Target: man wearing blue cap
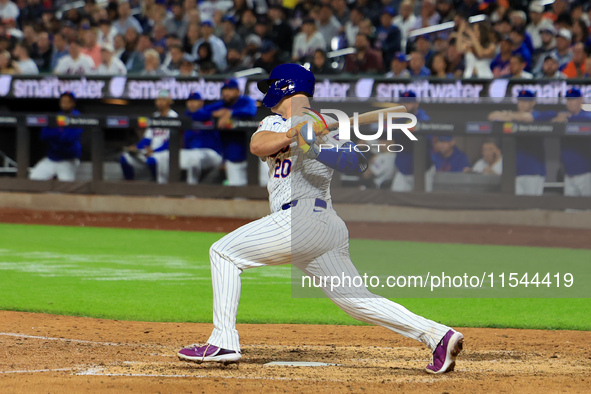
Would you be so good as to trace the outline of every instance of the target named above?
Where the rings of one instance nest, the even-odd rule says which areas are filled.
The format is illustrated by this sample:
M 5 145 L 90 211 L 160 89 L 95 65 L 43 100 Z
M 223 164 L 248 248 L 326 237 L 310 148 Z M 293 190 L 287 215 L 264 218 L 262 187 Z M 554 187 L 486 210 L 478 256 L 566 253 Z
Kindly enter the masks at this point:
M 432 160 L 435 166 L 437 172 L 464 172 L 470 169 L 470 163 L 467 155 L 458 148 L 454 136 L 437 136 L 434 146 L 436 151 L 432 155 Z
M 81 151 L 80 137 L 83 131 L 83 128 L 65 127 L 44 127 L 41 132 L 41 141 L 47 143 L 47 156 L 37 163 L 30 172 L 30 179 L 35 180 L 48 180 L 56 177 L 61 181 L 74 181 L 76 171 L 80 163 Z M 73 92 L 67 91 L 62 93 L 59 100 L 60 114 L 65 115 L 80 115 L 80 113 L 76 108 L 76 98 Z
M 517 148 L 516 169 L 516 178 L 515 189 L 516 195 L 542 195 L 543 193 L 546 174 L 545 155 L 545 151 L 543 138 L 536 136 L 529 136 L 525 137 L 516 137 Z M 542 122 L 551 120 L 556 114 L 552 111 L 539 111 L 534 109 L 536 104 L 535 93 L 529 90 L 523 89 L 518 93 L 517 111 L 494 111 L 489 115 L 488 119 L 492 121 L 513 122 Z
M 591 138 L 572 137 L 568 136 L 561 139 L 561 156 L 564 168 L 564 195 L 569 196 L 591 196 Z M 587 126 L 591 121 L 591 113 L 583 110 L 583 96 L 581 91 L 576 88 L 570 88 L 565 95 L 567 99 L 566 107 L 567 111 L 561 112 L 552 120 L 556 122 L 568 122 L 585 123 Z
M 391 187 L 391 191 L 404 192 L 410 192 L 414 189 L 413 143 L 405 144 L 403 151 L 397 153 L 395 159 L 396 172 Z M 419 104 L 416 93 L 412 90 L 408 90 L 401 94 L 400 98 L 400 102 L 407 108 L 407 112 L 415 115 L 418 121 L 429 121 L 430 117 L 423 109 L 419 108 Z M 426 167 L 428 170 L 425 175 L 425 179 L 426 191 L 431 191 L 434 172 L 435 171 L 429 154 L 426 159 L 427 160 Z M 432 136 L 427 136 L 430 145 L 429 147 L 431 154 L 433 150 L 432 143 Z
M 215 120 L 215 124 L 218 129 L 232 129 L 232 119 L 252 119 L 256 114 L 257 110 L 256 103 L 250 97 L 240 94 L 240 89 L 238 83 L 235 79 L 228 79 L 224 83 L 221 89 L 221 93 L 222 99 L 206 106 L 196 112 L 191 116 L 195 120 L 204 122 Z M 246 163 L 248 142 L 244 133 L 221 132 L 221 137 L 225 162 L 227 182 L 229 186 L 239 186 L 247 184 Z
M 390 63 L 390 71 L 384 75 L 386 78 L 401 79 L 410 79 L 410 73 L 407 67 L 407 61 L 406 54 L 402 53 L 397 53 L 392 59 Z

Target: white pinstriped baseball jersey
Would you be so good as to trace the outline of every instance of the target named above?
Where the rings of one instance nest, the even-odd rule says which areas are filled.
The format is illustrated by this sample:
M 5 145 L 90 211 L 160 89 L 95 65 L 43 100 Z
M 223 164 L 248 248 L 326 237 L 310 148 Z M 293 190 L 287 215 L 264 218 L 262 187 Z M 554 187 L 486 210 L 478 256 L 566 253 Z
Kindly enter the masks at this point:
M 170 128 L 157 128 L 149 127 L 145 129 L 144 138 L 152 139 L 150 145 L 153 150 L 160 148 L 164 143 L 169 140 L 170 136 Z M 171 109 L 166 115 L 162 115 L 157 111 L 153 113 L 153 117 L 158 117 L 162 116 L 176 118 L 178 117 L 178 113 Z
M 292 201 L 306 198 L 310 199 L 319 198 L 327 202 L 331 200 L 330 191 L 330 183 L 334 170 L 316 160 L 306 159 L 302 150 L 298 148 L 297 144 L 294 140 L 290 146 L 285 148 L 276 154 L 267 157 L 266 161 L 269 167 L 269 181 L 267 185 L 272 213 L 280 210 L 283 205 Z M 291 126 L 291 119 L 285 120 L 280 115 L 271 115 L 261 121 L 257 130 L 253 135 L 263 130 L 275 132 L 287 132 Z M 338 130 L 318 138 L 318 144 L 340 146 L 345 142 L 338 140 Z M 328 122 L 333 122 L 331 118 L 325 117 Z

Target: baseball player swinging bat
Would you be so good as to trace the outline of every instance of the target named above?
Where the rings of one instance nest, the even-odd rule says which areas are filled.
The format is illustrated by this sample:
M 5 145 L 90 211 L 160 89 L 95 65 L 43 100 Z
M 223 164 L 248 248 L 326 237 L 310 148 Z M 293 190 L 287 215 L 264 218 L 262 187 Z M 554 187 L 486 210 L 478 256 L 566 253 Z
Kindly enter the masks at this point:
M 383 114 L 381 119 L 386 119 L 387 113 L 397 112 L 398 113 L 406 113 L 407 109 L 402 105 L 397 106 L 385 108 L 364 113 L 358 115 L 357 118 L 358 125 L 364 125 L 376 123 L 380 122 L 380 114 Z M 339 126 L 339 122 L 332 122 L 326 124 L 329 131 L 337 130 Z M 352 126 L 356 117 L 349 117 L 350 123 Z
M 326 133 L 327 123 L 335 123 L 309 106 L 314 93 L 315 79 L 311 72 L 298 64 L 281 64 L 273 69 L 268 79 L 259 81 L 257 86 L 265 96 L 262 103 L 275 113 L 262 120 L 250 143 L 251 153 L 265 159 L 269 167 L 268 191 L 271 214 L 247 224 L 220 239 L 210 249 L 213 297 L 213 332 L 205 345 L 189 345 L 176 353 L 181 360 L 197 362 L 237 362 L 242 358 L 236 320 L 241 290 L 241 274 L 244 270 L 269 265 L 292 264 L 311 278 L 354 277 L 360 276 L 350 257 L 348 231 L 345 223 L 337 214 L 332 205 L 330 185 L 334 171 L 358 174 L 367 169 L 367 160 L 354 143 L 340 137 L 337 130 Z M 351 316 L 361 321 L 382 326 L 402 335 L 423 342 L 433 353 L 433 361 L 425 367 L 428 373 L 440 374 L 454 370 L 456 357 L 462 349 L 464 336 L 450 327 L 415 314 L 395 302 L 371 293 L 367 288 L 344 284 L 335 288 L 326 283 L 319 286 L 333 302 Z M 363 121 L 377 121 L 380 111 L 391 112 L 393 108 L 367 113 Z M 307 132 L 310 123 L 315 132 Z M 320 143 L 323 149 L 315 149 Z

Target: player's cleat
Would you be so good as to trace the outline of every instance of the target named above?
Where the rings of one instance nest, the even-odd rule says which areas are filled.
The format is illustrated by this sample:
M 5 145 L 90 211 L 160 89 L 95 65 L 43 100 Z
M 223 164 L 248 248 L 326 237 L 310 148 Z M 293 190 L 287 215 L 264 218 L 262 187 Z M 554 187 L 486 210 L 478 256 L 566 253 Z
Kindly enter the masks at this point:
M 445 335 L 440 342 L 433 353 L 433 362 L 427 365 L 426 370 L 429 373 L 436 374 L 440 374 L 453 371 L 455 367 L 455 361 L 458 354 L 462 351 L 464 339 L 462 334 L 452 329 L 450 329 Z
M 242 357 L 240 353 L 232 350 L 223 349 L 209 344 L 203 346 L 195 345 L 191 345 L 180 350 L 177 354 L 180 360 L 187 361 L 191 361 L 199 363 L 204 362 L 210 362 L 231 363 L 239 361 Z

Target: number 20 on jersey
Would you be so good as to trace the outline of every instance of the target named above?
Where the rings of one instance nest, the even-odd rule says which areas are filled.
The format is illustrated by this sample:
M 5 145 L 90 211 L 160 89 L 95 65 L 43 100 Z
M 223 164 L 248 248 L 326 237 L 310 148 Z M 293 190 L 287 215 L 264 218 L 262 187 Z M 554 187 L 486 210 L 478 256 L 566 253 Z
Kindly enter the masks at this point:
M 288 177 L 291 171 L 291 169 L 292 163 L 290 159 L 280 160 L 281 159 L 276 159 L 275 164 L 274 177 L 277 178 L 284 178 Z

